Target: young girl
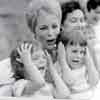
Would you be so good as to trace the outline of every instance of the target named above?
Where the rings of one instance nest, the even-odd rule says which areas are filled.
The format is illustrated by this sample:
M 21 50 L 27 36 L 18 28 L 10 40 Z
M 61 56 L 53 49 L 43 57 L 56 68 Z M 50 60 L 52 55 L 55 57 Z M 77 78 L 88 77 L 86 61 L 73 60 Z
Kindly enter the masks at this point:
M 63 98 L 67 97 L 69 89 L 68 91 L 68 89 L 58 74 L 53 66 L 52 60 L 51 59 L 48 53 L 45 54 L 45 53 L 41 48 L 41 46 L 39 47 L 38 43 L 31 44 L 29 43 L 22 43 L 13 53 L 12 51 L 11 58 L 11 62 L 13 70 L 15 74 L 14 76 L 16 79 L 16 81 L 13 87 L 13 95 L 16 96 L 30 96 L 39 95 L 48 96 L 52 96 L 56 98 Z M 54 82 L 54 84 L 50 84 L 45 81 L 44 76 L 45 78 L 45 73 L 47 68 L 49 68 L 50 72 Z M 36 82 L 40 83 L 40 87 L 41 86 L 38 90 L 35 86 L 34 88 L 34 84 L 36 84 Z M 47 56 L 45 55 L 47 54 Z M 42 83 L 42 87 L 41 85 Z
M 69 98 L 78 99 L 85 99 L 85 100 L 89 99 L 92 95 L 92 88 L 97 84 L 99 80 L 99 76 L 97 71 L 95 67 L 92 59 L 90 54 L 89 53 L 87 46 L 87 43 L 85 38 L 82 32 L 83 31 L 78 31 L 74 30 L 69 33 L 67 33 L 67 37 L 65 39 L 63 36 L 62 41 L 63 42 L 59 44 L 58 51 L 58 60 L 62 73 L 62 77 L 64 81 L 69 88 L 71 93 L 69 96 Z M 63 47 L 65 46 L 65 48 Z M 64 46 L 63 45 L 64 43 Z

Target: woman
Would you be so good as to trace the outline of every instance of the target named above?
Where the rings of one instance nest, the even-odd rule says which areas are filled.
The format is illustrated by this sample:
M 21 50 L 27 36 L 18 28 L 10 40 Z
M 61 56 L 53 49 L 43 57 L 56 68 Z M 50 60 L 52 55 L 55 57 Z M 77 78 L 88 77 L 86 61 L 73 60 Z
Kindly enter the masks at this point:
M 55 54 L 56 44 L 56 39 L 59 33 L 60 33 L 60 29 L 61 15 L 61 11 L 59 3 L 55 0 L 32 0 L 34 1 L 30 2 L 30 4 L 29 4 L 25 14 L 26 14 L 26 17 L 27 23 L 31 31 L 32 31 L 35 38 L 37 40 L 42 44 L 43 49 L 44 49 L 48 50 L 51 54 L 51 56 L 55 59 L 53 56 L 53 54 L 55 57 L 56 52 Z M 33 87 L 41 88 L 40 87 L 41 82 L 40 84 L 35 84 L 37 85 Z M 52 53 L 54 52 L 54 54 Z
M 56 48 L 56 39 L 58 35 L 60 32 L 61 15 L 61 11 L 59 3 L 56 1 L 49 1 L 49 2 L 48 4 L 48 0 L 45 3 L 44 0 L 39 0 L 39 2 L 35 0 L 36 1 L 32 0 L 34 1 L 30 3 L 28 8 L 26 12 L 26 18 L 28 25 L 28 26 L 33 33 L 36 40 L 39 40 L 37 41 L 41 42 L 42 45 L 44 49 L 46 49 L 50 52 L 51 56 L 55 55 L 55 52 L 54 52 Z M 54 59 L 56 58 L 54 57 L 53 57 Z

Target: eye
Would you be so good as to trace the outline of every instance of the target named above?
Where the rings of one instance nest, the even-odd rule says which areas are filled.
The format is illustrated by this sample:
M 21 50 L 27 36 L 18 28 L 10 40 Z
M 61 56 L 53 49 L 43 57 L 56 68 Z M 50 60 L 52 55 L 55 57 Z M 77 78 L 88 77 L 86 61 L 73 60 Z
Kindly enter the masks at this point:
M 73 19 L 72 17 L 70 21 L 73 23 L 76 23 L 77 21 L 77 19 L 73 17 Z
M 86 52 L 87 51 L 84 50 L 80 51 L 80 54 L 85 54 Z
M 40 27 L 40 30 L 47 30 L 48 28 L 48 26 L 44 25 Z
M 54 29 L 58 27 L 58 25 L 54 24 L 52 26 L 53 30 Z
M 74 42 L 72 41 L 71 40 L 69 44 L 72 46 L 74 45 Z
M 77 53 L 77 50 L 72 50 L 73 53 Z
M 83 41 L 85 42 L 80 43 L 81 48 L 82 47 L 85 47 L 87 44 L 87 42 Z

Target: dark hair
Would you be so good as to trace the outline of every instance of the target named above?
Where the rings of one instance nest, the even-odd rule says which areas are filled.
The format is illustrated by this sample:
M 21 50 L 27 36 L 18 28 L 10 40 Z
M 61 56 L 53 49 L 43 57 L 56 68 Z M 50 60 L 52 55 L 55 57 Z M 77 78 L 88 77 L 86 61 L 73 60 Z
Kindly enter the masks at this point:
M 70 13 L 74 11 L 75 10 L 79 9 L 83 11 L 81 8 L 80 4 L 79 3 L 75 1 L 70 1 L 72 2 L 68 2 L 61 4 L 62 13 L 62 17 L 61 24 L 63 25 L 68 13 Z
M 100 7 L 100 0 L 88 0 L 87 5 L 87 10 L 90 12 L 93 8 L 93 10 L 97 8 L 99 5 Z
M 24 76 L 24 70 L 23 70 L 24 68 L 24 64 L 19 62 L 19 61 L 16 60 L 16 58 L 20 58 L 20 55 L 19 55 L 17 50 L 15 48 L 11 53 L 10 57 L 11 59 L 11 63 L 12 69 L 14 72 L 14 78 L 17 80 L 26 78 Z
M 59 35 L 58 40 L 57 38 L 57 43 L 62 42 L 64 45 L 65 47 L 69 42 L 72 46 L 74 43 L 79 43 L 81 47 L 82 45 L 83 47 L 87 46 L 87 39 L 85 35 L 84 36 L 84 31 L 78 30 L 70 30 L 72 31 L 68 32 L 66 36 L 64 35 Z M 63 34 L 63 33 L 62 32 L 62 34 Z

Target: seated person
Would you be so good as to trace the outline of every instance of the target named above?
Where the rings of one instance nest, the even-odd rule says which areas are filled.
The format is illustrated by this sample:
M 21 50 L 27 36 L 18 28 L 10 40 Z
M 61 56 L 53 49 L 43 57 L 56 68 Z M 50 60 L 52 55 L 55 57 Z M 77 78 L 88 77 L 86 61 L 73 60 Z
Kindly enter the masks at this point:
M 66 84 L 69 88 L 70 92 L 70 94 L 68 98 L 79 99 L 79 98 L 88 100 L 92 95 L 93 90 L 92 92 L 93 87 L 95 87 L 99 80 L 99 74 L 97 70 L 96 69 L 88 49 L 87 46 L 87 42 L 85 37 L 82 32 L 83 31 L 74 30 L 68 33 L 67 34 L 66 38 L 64 37 L 61 38 L 62 43 L 59 43 L 58 52 L 58 62 L 57 66 L 60 66 L 62 73 L 61 71 L 62 75 L 61 74 L 62 78 Z

